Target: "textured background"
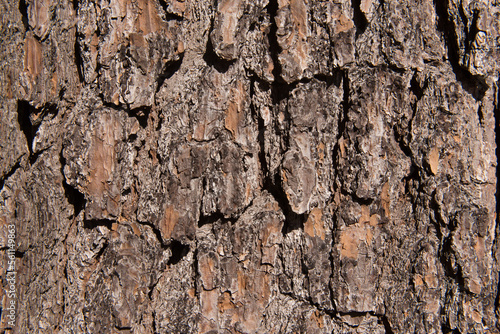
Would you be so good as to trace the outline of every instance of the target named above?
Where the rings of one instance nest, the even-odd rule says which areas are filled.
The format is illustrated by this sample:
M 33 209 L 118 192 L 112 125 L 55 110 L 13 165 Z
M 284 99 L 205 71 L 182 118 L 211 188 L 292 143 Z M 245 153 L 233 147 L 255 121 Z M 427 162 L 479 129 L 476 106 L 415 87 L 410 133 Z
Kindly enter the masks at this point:
M 495 116 L 500 108 L 500 2 L 496 0 L 322 0 L 72 0 L 0 0 L 0 231 L 2 257 L 6 262 L 7 224 L 17 224 L 18 312 L 14 333 L 499 333 L 499 227 L 497 221 Z M 2 289 L 0 296 L 4 312 L 8 298 Z M 6 265 L 1 268 L 4 287 Z M 2 315 L 1 329 L 8 324 Z

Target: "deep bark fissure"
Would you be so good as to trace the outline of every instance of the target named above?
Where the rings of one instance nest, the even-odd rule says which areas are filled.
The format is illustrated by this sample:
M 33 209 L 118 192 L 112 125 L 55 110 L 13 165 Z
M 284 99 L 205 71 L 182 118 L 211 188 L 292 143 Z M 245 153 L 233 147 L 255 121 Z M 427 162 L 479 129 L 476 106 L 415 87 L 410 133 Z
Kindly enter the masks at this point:
M 348 116 L 349 109 L 351 104 L 350 97 L 350 86 L 348 70 L 347 69 L 343 71 L 342 80 L 342 85 L 343 95 L 341 105 L 341 112 L 339 116 L 338 121 L 337 130 L 338 128 L 337 136 L 332 152 L 332 161 L 336 162 L 336 165 L 332 168 L 336 169 L 335 167 L 340 165 L 340 159 L 342 159 L 340 145 L 340 141 L 343 137 L 346 132 L 346 128 Z M 336 188 L 337 187 L 340 186 L 334 182 Z
M 153 224 L 153 223 L 145 221 L 136 221 L 140 224 L 145 226 L 149 226 L 154 234 L 155 234 L 156 238 L 160 244 L 162 249 L 164 249 L 168 248 L 169 244 L 164 242 L 162 237 L 161 232 L 158 227 Z
M 75 36 L 74 51 L 75 65 L 76 67 L 79 80 L 80 83 L 85 83 L 84 72 L 84 63 L 82 57 L 81 51 L 81 47 L 79 43 L 80 34 L 79 34 L 77 29 L 75 29 Z
M 22 22 L 26 32 L 29 30 L 28 11 L 27 7 L 26 0 L 19 0 L 19 4 L 18 7 L 19 11 L 21 14 L 22 18 Z
M 21 251 L 17 250 L 14 252 L 15 257 L 21 259 L 25 256 L 27 251 L 32 248 L 29 248 L 29 249 L 25 251 Z
M 433 224 L 436 230 L 436 234 L 441 243 L 442 239 L 443 241 L 443 237 L 442 226 L 445 226 L 445 223 L 442 218 L 439 212 L 439 210 L 440 210 L 438 201 L 436 199 L 436 191 L 434 191 L 428 200 L 428 205 L 431 212 L 430 222 Z
M 183 17 L 169 11 L 168 8 L 169 7 L 165 0 L 159 0 L 159 3 L 162 8 L 164 12 L 164 19 L 167 21 L 177 21 L 179 22 L 184 20 L 184 18 Z
M 279 171 L 277 171 L 272 175 L 268 168 L 266 159 L 265 146 L 265 129 L 264 122 L 260 117 L 258 122 L 259 128 L 259 133 L 258 137 L 260 149 L 259 154 L 260 169 L 263 176 L 263 181 L 262 188 L 271 194 L 278 204 L 285 217 L 285 219 L 282 230 L 283 235 L 299 228 L 302 228 L 308 216 L 307 212 L 303 214 L 298 214 L 294 212 L 285 193 Z
M 31 165 L 34 165 L 36 162 L 39 156 L 43 153 L 49 150 L 52 147 L 48 147 L 43 149 L 42 149 L 30 155 L 32 156 L 29 157 L 29 161 Z
M 64 167 L 66 166 L 66 160 L 63 154 L 63 149 L 61 149 L 60 154 L 60 159 L 62 182 L 63 187 L 66 198 L 69 204 L 73 206 L 74 213 L 73 214 L 73 218 L 78 217 L 81 211 L 85 208 L 86 202 L 85 196 L 75 188 L 67 183 L 64 171 Z
M 285 217 L 285 220 L 282 229 L 282 234 L 287 234 L 295 230 L 299 229 L 303 229 L 304 224 L 307 220 L 309 215 L 308 213 L 299 214 L 293 211 L 283 187 L 282 181 L 280 176 L 277 172 L 274 177 L 274 183 L 264 188 L 269 191 L 277 202 Z
M 266 8 L 269 16 L 270 22 L 270 27 L 268 35 L 269 49 L 273 63 L 273 68 L 272 72 L 274 80 L 272 84 L 279 82 L 284 82 L 281 76 L 282 70 L 281 64 L 279 60 L 279 55 L 282 50 L 279 44 L 277 37 L 277 27 L 276 18 L 279 5 L 277 0 L 270 0 Z
M 84 228 L 89 229 L 94 229 L 100 226 L 104 226 L 105 227 L 109 229 L 107 230 L 112 230 L 112 225 L 117 222 L 115 220 L 107 219 L 103 219 L 105 218 L 101 219 L 84 219 L 83 226 Z
M 262 183 L 262 189 L 270 193 L 276 201 L 285 217 L 282 233 L 286 234 L 299 228 L 303 228 L 303 224 L 307 219 L 308 213 L 298 214 L 293 211 L 284 190 L 279 171 L 276 171 L 272 176 L 268 166 L 266 157 L 265 140 L 266 127 L 263 120 L 259 114 L 257 120 L 258 125 L 259 157 L 260 170 L 263 178 Z M 295 87 L 298 82 L 289 85 L 283 82 L 279 83 L 275 80 L 270 86 L 273 105 L 271 106 L 275 111 L 280 104 L 288 98 L 291 90 Z M 284 141 L 285 151 L 289 145 L 288 140 L 291 124 L 291 118 L 285 105 L 283 112 L 285 117 L 284 121 L 285 127 L 283 133 L 276 123 L 274 124 L 276 132 Z M 251 102 L 251 110 L 256 114 L 252 100 Z M 275 9 L 269 9 L 271 13 L 275 13 Z M 270 1 L 269 7 L 273 8 L 276 3 L 272 6 Z M 279 69 L 276 74 L 280 73 Z
M 161 88 L 162 87 L 164 82 L 172 77 L 180 68 L 182 64 L 184 56 L 184 53 L 183 53 L 179 55 L 179 59 L 175 61 L 170 62 L 166 64 L 162 74 L 159 77 L 157 81 L 156 93 L 158 93 Z M 156 99 L 156 95 L 155 93 L 155 97 Z
M 445 334 L 460 334 L 461 332 L 456 328 L 453 329 L 448 326 L 450 325 L 444 324 L 441 327 L 442 332 Z
M 440 242 L 440 246 L 438 250 L 438 257 L 445 272 L 446 277 L 454 282 L 458 287 L 459 291 L 466 292 L 466 288 L 465 281 L 460 264 L 457 262 L 455 252 L 453 249 L 452 231 L 450 235 L 444 238 Z
M 386 315 L 378 315 L 379 319 L 382 323 L 384 326 L 386 333 L 387 334 L 392 334 L 394 333 L 391 327 L 387 317 Z
M 361 1 L 362 0 L 352 0 L 353 16 L 353 21 L 356 28 L 356 37 L 357 37 L 364 33 L 369 24 L 364 13 L 362 12 L 360 7 Z
M 153 309 L 152 316 L 152 325 L 153 333 L 155 334 L 160 333 L 157 330 L 156 317 L 156 313 Z
M 133 117 L 136 118 L 142 128 L 142 129 L 146 129 L 148 125 L 148 121 L 151 110 L 151 107 L 138 107 L 140 108 L 128 109 L 124 110 L 126 111 L 129 117 Z
M 200 281 L 201 277 L 200 276 L 199 270 L 198 245 L 197 240 L 196 242 L 196 246 L 193 251 L 193 271 L 194 275 L 193 279 L 194 295 L 199 298 L 200 288 L 201 282 Z M 201 287 L 202 290 L 204 288 L 202 287 Z
M 464 11 L 462 3 L 458 4 L 458 12 L 461 20 L 464 26 L 463 31 L 465 37 L 464 46 L 464 52 L 465 54 L 469 53 L 472 49 L 472 45 L 478 32 L 479 32 L 477 25 L 478 18 L 478 12 L 476 9 L 473 11 L 473 15 L 472 20 L 470 24 L 466 14 Z
M 398 124 L 393 127 L 395 139 L 399 146 L 401 150 L 406 156 L 410 158 L 412 162 L 412 166 L 415 165 L 415 158 L 409 146 L 412 138 L 413 121 L 417 112 L 418 108 L 418 104 L 424 95 L 425 91 L 429 82 L 425 81 L 422 88 L 416 79 L 417 71 L 415 71 L 410 81 L 410 92 L 414 95 L 414 99 L 410 98 L 410 105 L 412 109 L 412 115 L 411 115 L 406 128 L 402 125 Z
M 31 156 L 33 150 L 32 149 L 33 140 L 37 129 L 37 127 L 32 126 L 30 118 L 30 114 L 34 108 L 30 106 L 30 105 L 27 101 L 20 100 L 18 103 L 18 119 L 19 125 L 25 136 L 30 156 Z
M 178 263 L 189 253 L 190 249 L 189 245 L 181 243 L 180 241 L 176 240 L 172 240 L 170 243 L 169 247 L 171 251 L 171 256 L 167 262 L 168 265 L 175 265 Z
M 332 314 L 334 317 L 338 317 L 338 309 L 336 303 L 335 296 L 335 292 L 333 287 L 334 281 L 334 270 L 336 269 L 334 256 L 333 251 L 335 248 L 335 243 L 336 241 L 334 235 L 333 228 L 332 230 L 332 238 L 330 248 L 331 249 L 329 253 L 330 271 L 328 285 L 330 296 L 330 300 L 332 307 Z
M 421 87 L 417 80 L 416 74 L 417 76 L 417 71 L 414 71 L 414 73 L 410 81 L 410 90 L 415 96 L 417 100 L 415 103 L 415 107 L 419 100 L 423 97 L 425 89 L 426 89 L 427 85 L 427 81 L 425 82 L 423 87 Z
M 222 212 L 218 211 L 212 213 L 208 215 L 204 215 L 200 208 L 200 216 L 198 222 L 198 227 L 202 227 L 202 226 L 215 223 L 218 221 L 227 222 L 231 222 L 233 223 L 237 221 L 238 217 L 230 218 L 226 218 Z
M 485 81 L 481 76 L 472 74 L 460 65 L 460 47 L 458 44 L 458 37 L 456 31 L 456 27 L 453 21 L 450 17 L 449 9 L 449 0 L 434 0 L 434 4 L 438 20 L 438 28 L 443 34 L 447 47 L 448 59 L 454 71 L 457 81 L 459 81 L 462 87 L 478 101 L 482 100 L 488 88 L 488 86 Z M 465 42 L 466 45 L 471 43 L 468 39 Z M 469 39 L 469 30 L 466 35 Z M 463 23 L 467 26 L 466 22 Z M 463 50 L 466 52 L 469 50 Z
M 29 152 L 29 161 L 32 166 L 35 163 L 38 156 L 44 151 L 33 152 L 33 142 L 38 130 L 46 115 L 51 113 L 54 117 L 57 112 L 57 108 L 55 104 L 48 103 L 39 108 L 36 108 L 30 105 L 28 101 L 22 100 L 18 100 L 17 104 L 18 122 L 21 129 L 25 136 Z
M 401 131 L 396 124 L 393 127 L 394 136 L 395 140 L 398 144 L 401 151 L 408 157 L 412 159 L 413 159 L 413 155 L 410 148 L 408 146 L 405 141 L 404 135 L 401 134 Z M 408 129 L 409 133 L 411 133 L 411 126 L 409 126 Z
M 0 180 L 0 193 L 3 188 L 5 183 L 16 171 L 21 165 L 19 159 L 10 169 L 9 172 L 8 170 Z
M 104 242 L 101 247 L 97 253 L 94 257 L 94 259 L 97 261 L 95 262 L 99 262 L 102 257 L 103 257 L 104 253 L 108 247 L 109 246 L 109 242 L 107 238 L 103 240 L 105 241 Z
M 214 29 L 214 18 L 212 18 L 210 27 L 209 32 L 207 38 L 207 42 L 205 50 L 205 54 L 203 55 L 203 59 L 208 66 L 212 67 L 222 74 L 227 72 L 231 66 L 235 64 L 237 60 L 232 60 L 228 61 L 221 58 L 216 53 L 213 45 L 211 36 Z
M 354 192 L 350 192 L 342 188 L 341 193 L 344 195 L 351 198 L 353 201 L 361 205 L 368 206 L 369 206 L 374 202 L 374 198 L 369 197 L 369 198 L 360 197 Z

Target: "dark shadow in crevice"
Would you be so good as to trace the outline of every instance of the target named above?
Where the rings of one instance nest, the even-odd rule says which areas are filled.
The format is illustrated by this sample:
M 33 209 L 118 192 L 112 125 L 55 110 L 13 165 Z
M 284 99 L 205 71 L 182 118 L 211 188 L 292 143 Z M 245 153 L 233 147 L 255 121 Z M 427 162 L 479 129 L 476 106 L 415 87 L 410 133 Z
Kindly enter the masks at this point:
M 338 123 L 337 127 L 338 131 L 337 135 L 332 152 L 332 159 L 335 163 L 333 167 L 334 170 L 338 168 L 341 164 L 340 163 L 342 158 L 340 145 L 340 141 L 343 136 L 347 134 L 346 127 L 347 127 L 348 113 L 351 106 L 350 88 L 350 84 L 348 72 L 348 68 L 342 72 L 342 82 L 343 96 L 341 104 L 341 110 L 340 114 L 338 118 Z M 340 184 L 336 190 L 338 191 L 342 191 L 342 187 Z M 336 181 L 334 184 L 337 187 Z
M 157 311 L 153 310 L 152 315 L 152 325 L 153 333 L 156 334 L 160 332 L 158 330 L 157 332 L 156 317 L 156 312 Z M 150 294 L 150 300 L 152 300 L 152 295 L 150 292 L 151 296 Z M 153 291 L 153 290 L 154 289 L 150 290 Z
M 127 142 L 132 143 L 134 143 L 137 139 L 138 138 L 137 134 L 130 134 L 129 136 L 128 134 L 127 141 Z
M 409 174 L 405 176 L 402 179 L 405 189 L 405 194 L 407 194 L 411 195 L 412 201 L 414 204 L 418 198 L 414 198 L 411 191 L 411 188 L 414 188 L 415 185 L 419 185 L 417 191 L 420 192 L 422 191 L 420 184 L 420 177 L 419 173 L 420 169 L 413 163 L 411 164 Z
M 24 0 L 19 0 L 19 4 L 18 8 L 22 16 L 22 20 L 25 31 L 28 31 L 29 29 L 28 13 L 26 1 Z
M 356 28 L 356 37 L 357 37 L 364 33 L 369 24 L 364 13 L 361 10 L 360 6 L 361 0 L 352 0 L 353 14 L 353 18 L 354 24 Z
M 142 225 L 149 226 L 152 230 L 152 231 L 155 235 L 163 250 L 167 248 L 167 246 L 163 240 L 160 230 L 153 224 L 150 222 L 138 221 L 138 223 Z
M 36 160 L 36 159 L 43 151 L 38 152 L 34 154 L 33 149 L 33 142 L 39 127 L 44 117 L 48 114 L 56 115 L 57 111 L 57 108 L 55 104 L 47 104 L 39 108 L 35 108 L 30 105 L 29 102 L 22 100 L 18 100 L 17 108 L 18 116 L 18 121 L 20 128 L 24 134 L 26 139 L 30 157 L 29 160 L 32 165 Z
M 217 209 L 216 211 L 207 215 L 204 214 L 202 209 L 202 205 L 200 205 L 200 209 L 198 223 L 198 227 L 201 227 L 205 225 L 212 224 L 218 221 L 235 223 L 236 222 L 238 218 L 236 217 L 225 217 L 224 214 Z M 202 185 L 201 189 L 203 190 L 206 189 L 206 185 L 207 181 L 205 177 L 202 180 Z
M 260 166 L 260 170 L 262 171 L 263 185 L 263 189 L 269 192 L 277 202 L 285 217 L 285 219 L 281 233 L 286 234 L 297 229 L 302 228 L 309 215 L 307 214 L 298 214 L 293 211 L 288 201 L 288 199 L 283 189 L 283 185 L 279 173 L 272 175 L 268 168 L 265 150 L 265 127 L 263 119 L 259 116 L 258 121 L 258 137 L 260 149 L 258 154 Z
M 478 75 L 473 75 L 465 68 L 460 65 L 460 47 L 458 44 L 458 37 L 456 33 L 456 27 L 448 12 L 449 0 L 434 0 L 434 4 L 438 20 L 438 28 L 443 34 L 446 42 L 448 53 L 448 58 L 455 74 L 457 81 L 459 81 L 463 89 L 473 96 L 478 101 L 482 100 L 488 88 L 488 86 L 484 78 Z M 467 22 L 464 22 L 465 28 L 466 29 L 465 34 L 466 38 L 465 43 L 465 53 L 470 52 L 470 46 L 477 33 L 477 27 L 472 27 L 471 30 L 467 30 Z M 477 15 L 475 11 L 475 19 L 472 25 L 477 26 Z
M 319 81 L 326 83 L 329 88 L 331 85 L 335 85 L 336 87 L 340 87 L 344 75 L 343 71 L 338 70 L 340 71 L 335 71 L 332 75 L 328 75 L 318 74 L 314 75 L 314 78 Z
M 101 99 L 102 105 L 108 108 L 112 109 L 116 111 L 120 111 L 124 110 L 128 112 L 130 111 L 130 107 L 126 104 L 124 104 L 120 102 L 117 103 L 119 104 L 115 104 L 111 102 L 106 101 L 102 92 L 102 90 L 103 89 L 99 88 L 99 98 Z
M 31 154 L 31 156 L 29 158 L 30 165 L 34 165 L 40 155 L 49 149 L 50 148 L 45 148 L 41 150 Z
M 395 139 L 399 146 L 401 151 L 402 151 L 407 157 L 412 158 L 412 153 L 410 148 L 406 145 L 404 136 L 405 135 L 401 134 L 401 130 L 396 123 L 393 127 L 393 131 Z
M 450 328 L 449 325 L 445 324 L 444 323 L 441 327 L 442 333 L 445 334 L 459 334 L 461 333 L 457 328 L 453 329 Z
M 279 54 L 281 53 L 282 49 L 279 44 L 277 38 L 277 27 L 276 20 L 277 12 L 279 8 L 278 0 L 270 0 L 266 8 L 270 19 L 270 27 L 268 35 L 269 49 L 274 66 L 272 72 L 274 79 L 274 83 L 285 83 L 281 76 L 282 70 L 281 64 L 279 60 Z
M 259 116 L 257 116 L 258 129 L 258 133 L 259 151 L 258 156 L 260 165 L 260 169 L 263 175 L 262 175 L 264 182 L 270 182 L 269 179 L 270 178 L 267 160 L 266 158 L 265 141 L 265 129 L 264 120 Z M 253 109 L 253 103 L 252 101 L 251 105 L 252 111 Z
M 30 118 L 30 114 L 36 110 L 26 101 L 20 100 L 17 107 L 18 117 L 18 121 L 20 128 L 23 132 L 26 138 L 30 156 L 31 156 L 32 152 L 32 146 L 34 137 L 38 128 L 37 126 L 32 126 Z
M 198 227 L 201 227 L 208 224 L 212 224 L 218 221 L 222 221 L 225 220 L 224 215 L 220 212 L 216 212 L 212 214 L 206 216 L 201 214 L 201 212 L 200 211 L 200 216 L 198 222 Z
M 174 13 L 169 12 L 165 12 L 165 19 L 168 21 L 175 21 L 180 22 L 184 20 L 185 19 L 181 16 Z M 159 1 L 162 2 L 161 0 Z
M 337 161 L 337 165 L 339 165 L 340 153 L 340 146 L 339 141 L 343 136 L 346 132 L 346 126 L 348 118 L 348 113 L 351 105 L 350 96 L 350 83 L 348 74 L 348 70 L 344 70 L 342 74 L 342 87 L 343 91 L 342 110 L 341 114 L 339 115 L 338 124 L 338 133 L 334 147 L 333 152 L 333 161 Z
M 338 315 L 342 316 L 359 317 L 364 317 L 369 314 L 372 315 L 374 315 L 374 313 L 372 312 L 352 311 L 348 311 L 350 312 L 338 312 Z
M 396 123 L 393 127 L 393 131 L 395 139 L 399 146 L 401 150 L 405 155 L 413 160 L 413 155 L 409 146 L 411 135 L 412 127 L 412 123 L 416 113 L 418 101 L 420 101 L 424 94 L 424 92 L 428 84 L 426 80 L 422 88 L 416 78 L 416 72 L 415 72 L 410 82 L 410 92 L 414 95 L 416 100 L 410 98 L 410 103 L 412 110 L 411 120 L 410 118 L 407 125 L 403 123 Z
M 430 209 L 432 210 L 433 216 L 430 217 L 430 223 L 434 225 L 435 230 L 437 236 L 439 240 L 443 240 L 443 235 L 442 228 L 445 224 L 445 223 L 440 215 L 439 210 L 440 212 L 439 204 L 435 197 L 436 197 L 436 193 L 435 190 L 432 194 L 430 199 L 428 203 Z M 450 228 L 453 224 L 451 221 L 449 226 Z M 455 228 L 451 228 L 452 230 Z
M 171 265 L 175 265 L 181 261 L 189 252 L 190 248 L 189 245 L 185 245 L 180 242 L 180 241 L 176 240 L 172 240 L 169 246 L 171 250 L 171 256 L 166 264 Z
M 162 74 L 159 76 L 157 84 L 156 93 L 160 90 L 164 83 L 164 81 L 169 79 L 180 69 L 184 57 L 184 53 L 183 53 L 179 55 L 179 59 L 175 61 L 166 64 L 165 69 L 164 69 Z
M 164 12 L 166 22 L 167 21 L 183 21 L 184 18 L 168 10 L 169 5 L 167 4 L 165 0 L 159 0 L 159 3 L 162 8 Z
M 151 110 L 151 107 L 137 107 L 139 108 L 129 109 L 125 109 L 129 117 L 133 117 L 136 118 L 140 126 L 144 129 L 147 127 L 148 123 L 149 114 Z
M 193 265 L 194 283 L 194 287 L 195 293 L 194 291 L 195 296 L 199 297 L 200 286 L 199 285 L 201 284 L 199 268 L 199 259 L 198 248 L 196 247 L 194 248 L 193 259 Z
M 84 220 L 83 228 L 92 229 L 99 227 L 97 226 L 104 226 L 111 230 L 112 228 L 113 223 L 115 223 L 115 221 L 108 219 L 90 219 L 88 220 Z
M 427 81 L 424 85 L 424 87 L 421 87 L 416 78 L 416 73 L 414 73 L 410 82 L 410 90 L 416 97 L 418 102 L 423 96 L 424 94 L 424 91 L 427 87 Z
M 103 255 L 109 244 L 108 240 L 106 239 L 105 238 L 104 243 L 95 256 L 96 261 L 100 261 L 99 260 Z
M 379 315 L 379 320 L 383 325 L 385 329 L 386 333 L 387 334 L 392 334 L 394 333 L 391 327 L 387 317 L 386 315 L 381 315 L 380 317 Z
M 60 155 L 61 173 L 63 181 L 62 182 L 63 187 L 67 201 L 73 206 L 74 210 L 73 218 L 76 218 L 85 207 L 86 201 L 84 194 L 83 194 L 73 187 L 66 182 L 66 178 L 64 174 L 64 167 L 66 164 L 66 160 L 64 157 L 62 149 Z
M 203 60 L 210 66 L 216 69 L 220 73 L 226 73 L 231 66 L 237 61 L 233 60 L 230 61 L 219 58 L 215 51 L 213 44 L 212 45 L 211 35 L 214 28 L 214 19 L 212 19 L 207 41 L 205 54 L 203 56 Z
M 133 328 L 130 326 L 122 326 L 124 327 L 117 325 L 115 325 L 115 328 L 119 331 L 124 331 L 131 332 L 129 331 Z
M 466 291 L 466 286 L 464 277 L 462 271 L 462 269 L 455 258 L 455 253 L 452 247 L 452 243 L 453 243 L 451 234 L 447 237 L 441 242 L 440 248 L 438 251 L 438 256 L 444 270 L 446 276 L 452 279 L 457 284 L 460 291 Z
M 0 191 L 3 189 L 5 181 L 9 179 L 15 172 L 20 166 L 20 161 L 18 161 L 0 180 Z
M 85 83 L 83 71 L 84 66 L 83 61 L 81 54 L 81 48 L 78 41 L 79 39 L 79 35 L 77 31 L 75 34 L 74 52 L 75 58 L 75 63 L 80 83 Z
M 289 233 L 295 230 L 303 229 L 304 224 L 307 220 L 309 215 L 308 213 L 298 214 L 294 212 L 289 202 L 283 187 L 282 183 L 281 178 L 277 172 L 274 176 L 274 181 L 271 182 L 271 178 L 267 178 L 264 183 L 264 190 L 267 190 L 274 198 L 277 202 L 279 206 L 285 217 L 285 220 L 282 229 L 282 234 L 284 235 Z
M 342 189 L 341 192 L 341 194 L 352 199 L 352 201 L 361 205 L 368 206 L 370 206 L 372 203 L 373 205 L 374 199 L 372 198 L 363 198 L 356 195 L 356 193 L 352 192 L 354 193 L 349 192 L 346 190 Z
M 388 57 L 384 52 L 384 56 L 386 63 L 386 64 L 381 65 L 381 67 L 384 71 L 387 70 L 387 69 L 399 74 L 405 74 L 406 70 L 406 68 L 402 67 L 398 67 L 392 60 L 388 58 Z

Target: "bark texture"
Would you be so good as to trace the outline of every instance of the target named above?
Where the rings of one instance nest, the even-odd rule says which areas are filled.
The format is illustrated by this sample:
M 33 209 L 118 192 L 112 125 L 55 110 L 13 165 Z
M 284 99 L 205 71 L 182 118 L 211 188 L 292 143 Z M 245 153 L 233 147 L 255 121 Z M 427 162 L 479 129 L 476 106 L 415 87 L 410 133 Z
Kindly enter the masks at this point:
M 196 0 L 0 0 L 0 94 L 0 221 L 2 256 L 7 261 L 7 225 L 16 224 L 17 318 L 12 330 L 5 319 L 8 297 L 3 289 L 0 293 L 4 333 L 499 333 L 500 254 L 496 191 L 498 115 L 500 104 L 500 3 L 496 0 Z M 5 265 L 0 272 L 7 290 Z

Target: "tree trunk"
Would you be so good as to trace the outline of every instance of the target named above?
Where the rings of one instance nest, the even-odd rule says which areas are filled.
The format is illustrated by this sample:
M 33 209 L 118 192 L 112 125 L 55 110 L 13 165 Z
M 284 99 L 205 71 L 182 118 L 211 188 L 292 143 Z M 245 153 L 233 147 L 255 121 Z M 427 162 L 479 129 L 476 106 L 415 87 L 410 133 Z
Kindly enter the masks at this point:
M 106 0 L 1 0 L 0 87 L 0 221 L 2 256 L 1 333 L 498 333 L 500 248 L 496 193 L 498 115 L 500 104 L 500 3 L 495 0 L 351 0 Z

